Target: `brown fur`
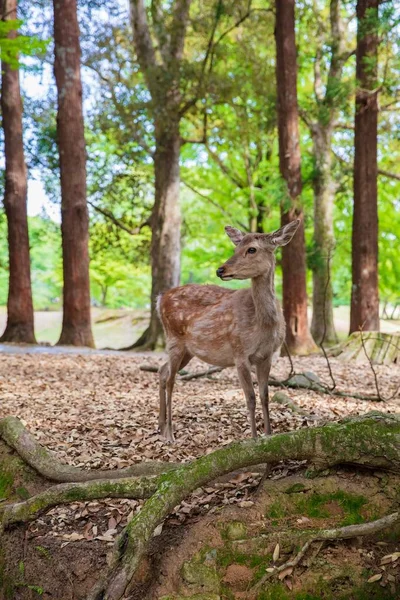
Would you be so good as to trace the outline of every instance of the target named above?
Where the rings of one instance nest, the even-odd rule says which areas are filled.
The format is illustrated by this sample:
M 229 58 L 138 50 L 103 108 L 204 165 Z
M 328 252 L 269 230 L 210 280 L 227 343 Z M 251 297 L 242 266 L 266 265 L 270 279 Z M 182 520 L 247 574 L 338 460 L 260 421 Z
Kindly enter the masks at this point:
M 255 365 L 263 412 L 265 433 L 270 433 L 268 405 L 268 379 L 273 355 L 278 353 L 285 337 L 285 324 L 281 308 L 275 296 L 274 285 L 275 258 L 274 251 L 278 246 L 288 244 L 298 227 L 299 221 L 294 221 L 272 234 L 243 234 L 235 228 L 227 227 L 226 232 L 237 246 L 234 255 L 216 272 L 223 280 L 251 278 L 252 284 L 251 289 L 232 290 L 212 285 L 196 285 L 192 284 L 171 289 L 162 295 L 159 302 L 159 314 L 165 331 L 169 360 L 160 368 L 160 409 L 159 424 L 161 433 L 169 440 L 173 440 L 172 425 L 172 392 L 177 371 L 182 368 L 195 356 L 210 364 L 225 367 L 236 366 L 240 382 L 245 394 L 250 417 L 252 435 L 256 437 L 255 412 L 255 395 L 250 368 Z M 249 254 L 249 248 L 257 249 L 255 253 Z

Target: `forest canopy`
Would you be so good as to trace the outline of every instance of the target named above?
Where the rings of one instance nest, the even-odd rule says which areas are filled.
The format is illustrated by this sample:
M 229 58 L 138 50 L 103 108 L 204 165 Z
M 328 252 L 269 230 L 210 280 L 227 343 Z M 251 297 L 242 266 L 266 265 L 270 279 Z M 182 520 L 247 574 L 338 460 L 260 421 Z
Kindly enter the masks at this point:
M 232 225 L 246 231 L 271 231 L 278 228 L 287 191 L 279 166 L 274 5 L 261 1 L 217 2 L 191 2 L 179 66 L 179 122 L 181 179 L 180 183 L 181 225 L 181 282 L 216 283 L 215 270 L 231 253 L 231 243 L 224 234 L 224 225 Z M 146 68 L 138 53 L 127 3 L 117 2 L 105 8 L 102 2 L 84 0 L 78 2 L 87 168 L 87 199 L 89 214 L 90 291 L 92 304 L 110 307 L 149 307 L 151 286 L 151 214 L 154 203 L 154 157 L 156 152 L 157 122 L 153 81 L 164 76 L 164 87 L 175 67 L 163 50 L 174 42 L 174 16 L 168 3 L 146 2 L 156 66 Z M 295 23 L 297 58 L 297 84 L 302 190 L 300 200 L 304 215 L 308 297 L 312 296 L 312 274 L 327 257 L 321 254 L 314 235 L 319 221 L 314 206 L 318 186 L 328 195 L 332 210 L 332 246 L 330 260 L 330 281 L 333 305 L 348 305 L 351 300 L 354 136 L 357 24 L 355 1 L 304 0 L 296 3 Z M 59 306 L 62 298 L 62 260 L 59 210 L 61 202 L 59 163 L 56 139 L 57 95 L 52 70 L 54 47 L 51 6 L 46 2 L 19 1 L 19 25 L 24 36 L 18 38 L 23 102 L 23 136 L 29 181 L 35 183 L 29 193 L 29 230 L 34 308 L 40 310 Z M 378 143 L 379 293 L 381 301 L 397 300 L 400 269 L 397 253 L 400 233 L 400 129 L 399 124 L 400 12 L 396 2 L 381 2 L 378 15 L 367 17 L 376 30 L 379 41 L 376 86 L 379 93 Z M 7 303 L 8 258 L 5 215 L 0 209 L 0 306 Z M 278 251 L 276 287 L 279 297 L 282 293 L 280 255 Z M 326 147 L 316 146 L 317 131 L 325 135 Z M 227 286 L 240 287 L 244 282 L 232 281 Z M 2 42 L 2 59 L 8 60 Z M 10 22 L 1 24 L 10 30 Z

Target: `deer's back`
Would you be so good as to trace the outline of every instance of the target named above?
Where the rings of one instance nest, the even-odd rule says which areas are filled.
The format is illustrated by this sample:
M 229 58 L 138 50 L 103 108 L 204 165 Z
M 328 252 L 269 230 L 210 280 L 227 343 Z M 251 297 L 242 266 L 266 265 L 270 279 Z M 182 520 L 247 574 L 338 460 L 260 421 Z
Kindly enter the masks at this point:
M 181 329 L 183 324 L 187 324 L 213 309 L 220 307 L 225 310 L 227 300 L 231 299 L 235 291 L 214 285 L 208 285 L 188 284 L 167 291 L 159 298 L 158 307 L 159 315 L 167 334 L 177 332 Z

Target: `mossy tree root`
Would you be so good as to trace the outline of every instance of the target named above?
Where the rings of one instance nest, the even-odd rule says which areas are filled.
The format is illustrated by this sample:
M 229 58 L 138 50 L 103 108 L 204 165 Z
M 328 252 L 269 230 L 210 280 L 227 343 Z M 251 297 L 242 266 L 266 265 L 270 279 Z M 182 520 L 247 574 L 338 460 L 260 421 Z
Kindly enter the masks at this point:
M 133 518 L 116 541 L 110 563 L 105 574 L 89 595 L 88 600 L 120 600 L 128 593 L 134 582 L 135 573 L 151 539 L 154 530 L 183 499 L 195 489 L 218 477 L 240 468 L 262 463 L 272 463 L 286 459 L 309 460 L 319 465 L 349 464 L 400 472 L 400 418 L 393 415 L 372 413 L 363 417 L 345 420 L 339 423 L 239 442 L 218 450 L 191 463 L 159 477 L 159 484 L 156 491 L 146 503 L 139 514 Z
M 158 476 L 149 477 L 114 479 L 104 479 L 85 482 L 67 483 L 56 485 L 22 502 L 6 505 L 2 511 L 1 526 L 6 528 L 13 524 L 34 520 L 38 515 L 55 506 L 71 502 L 110 498 L 120 498 L 141 499 L 148 498 L 156 491 L 158 484 Z
M 355 538 L 375 534 L 383 530 L 394 526 L 400 522 L 400 513 L 396 512 L 374 521 L 355 525 L 351 525 L 332 529 L 324 529 L 312 534 L 312 535 L 304 544 L 298 553 L 290 560 L 276 567 L 265 575 L 259 582 L 250 589 L 254 592 L 264 586 L 267 580 L 290 568 L 296 567 L 301 561 L 313 543 L 318 541 L 321 542 Z
M 46 448 L 39 443 L 26 429 L 18 418 L 10 416 L 0 420 L 0 436 L 7 444 L 17 452 L 22 459 L 41 475 L 47 479 L 61 483 L 90 481 L 102 479 L 106 480 L 133 477 L 158 475 L 177 468 L 181 464 L 152 461 L 148 461 L 132 465 L 126 468 L 113 470 L 83 470 L 73 466 L 63 464 Z

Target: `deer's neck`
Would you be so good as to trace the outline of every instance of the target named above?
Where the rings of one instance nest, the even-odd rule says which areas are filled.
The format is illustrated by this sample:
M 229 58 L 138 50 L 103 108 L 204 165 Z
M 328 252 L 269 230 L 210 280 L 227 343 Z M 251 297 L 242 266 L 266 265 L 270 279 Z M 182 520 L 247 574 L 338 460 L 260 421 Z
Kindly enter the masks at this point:
M 257 323 L 264 326 L 276 324 L 278 320 L 278 313 L 276 304 L 276 300 L 274 284 L 274 268 L 271 268 L 268 272 L 252 279 L 252 293 L 255 309 Z

